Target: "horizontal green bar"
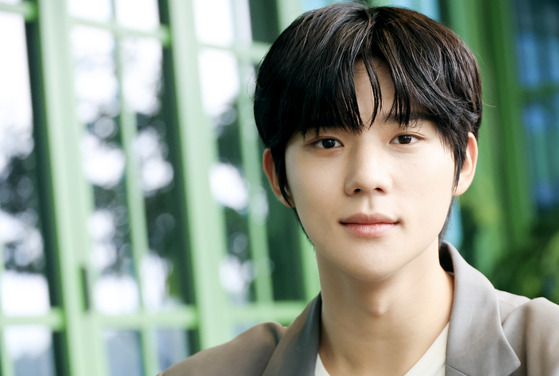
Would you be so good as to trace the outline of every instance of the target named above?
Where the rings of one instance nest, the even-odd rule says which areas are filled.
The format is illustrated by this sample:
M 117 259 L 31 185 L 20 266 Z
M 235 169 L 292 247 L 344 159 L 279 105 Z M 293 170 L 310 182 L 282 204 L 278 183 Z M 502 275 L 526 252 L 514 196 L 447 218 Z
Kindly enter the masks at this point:
M 107 30 L 119 37 L 126 38 L 126 37 L 153 38 L 159 40 L 163 46 L 168 46 L 170 42 L 170 36 L 168 28 L 164 25 L 160 25 L 158 29 L 150 31 L 150 30 L 133 29 L 124 27 L 115 22 L 103 22 L 97 21 L 74 17 L 71 17 L 70 20 L 73 26 L 80 25 Z
M 36 6 L 32 3 L 27 2 L 23 2 L 18 4 L 10 4 L 0 3 L 0 12 L 6 12 L 19 14 L 23 16 L 26 21 L 31 21 L 36 19 L 37 15 L 37 10 Z
M 239 58 L 243 60 L 248 60 L 254 63 L 259 63 L 265 55 L 270 47 L 270 44 L 259 42 L 253 42 L 252 44 L 244 46 L 238 45 L 229 46 L 225 46 L 209 44 L 200 44 L 200 48 L 205 48 L 221 50 L 229 51 L 236 55 Z
M 133 328 L 152 327 L 177 327 L 193 328 L 198 326 L 199 320 L 197 312 L 194 308 L 186 307 L 172 310 L 168 312 L 144 313 L 124 315 L 103 315 L 90 312 L 90 316 L 95 316 L 96 321 L 100 325 L 104 327 Z
M 15 326 L 46 326 L 50 328 L 54 331 L 59 331 L 64 329 L 65 325 L 62 313 L 60 309 L 56 308 L 52 308 L 48 314 L 39 316 L 2 316 L 0 320 L 0 327 Z
M 277 303 L 263 304 L 252 304 L 237 308 L 232 311 L 232 316 L 235 321 L 252 321 L 263 322 L 268 321 L 291 322 L 301 313 L 306 306 L 307 303 L 295 302 L 275 302 Z

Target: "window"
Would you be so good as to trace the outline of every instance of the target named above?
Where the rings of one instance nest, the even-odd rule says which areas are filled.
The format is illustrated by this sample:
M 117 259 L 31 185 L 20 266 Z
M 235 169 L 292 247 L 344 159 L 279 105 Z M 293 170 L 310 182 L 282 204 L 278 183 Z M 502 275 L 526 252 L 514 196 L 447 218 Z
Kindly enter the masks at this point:
M 0 36 L 0 69 L 0 247 L 3 257 L 0 267 L 0 376 L 55 375 L 153 375 L 199 350 L 226 341 L 244 329 L 264 320 L 290 323 L 319 289 L 314 254 L 295 217 L 272 196 L 260 165 L 262 150 L 252 116 L 252 95 L 257 67 L 277 33 L 303 11 L 326 5 L 332 0 L 28 0 L 0 0 Z M 540 0 L 540 7 L 516 1 L 519 16 L 516 31 L 526 141 L 530 154 L 532 198 L 540 210 L 558 205 L 558 156 L 550 141 L 557 138 L 558 98 L 557 9 L 553 2 Z M 440 20 L 447 10 L 459 10 L 455 2 L 428 0 L 400 0 L 378 2 L 410 7 Z M 534 76 L 524 67 L 537 65 L 541 76 Z M 465 217 L 466 228 L 476 220 Z M 501 177 L 494 175 L 490 182 L 499 182 Z
M 528 158 L 531 194 L 533 203 L 539 211 L 546 211 L 559 207 L 559 152 L 554 143 L 559 139 L 559 5 L 553 1 L 540 0 L 535 2 L 515 1 L 514 9 L 516 17 L 515 28 L 516 47 L 518 66 L 518 76 L 522 100 L 522 111 Z

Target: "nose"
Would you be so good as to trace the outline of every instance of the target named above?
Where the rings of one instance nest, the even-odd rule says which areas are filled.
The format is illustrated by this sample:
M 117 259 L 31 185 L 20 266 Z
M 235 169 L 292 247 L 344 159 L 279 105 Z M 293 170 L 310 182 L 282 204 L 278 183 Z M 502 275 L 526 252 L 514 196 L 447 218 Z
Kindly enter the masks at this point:
M 365 148 L 354 151 L 348 158 L 346 169 L 345 192 L 349 197 L 358 194 L 369 194 L 374 192 L 384 194 L 390 191 L 392 184 L 390 165 L 389 159 L 382 150 L 382 148 Z

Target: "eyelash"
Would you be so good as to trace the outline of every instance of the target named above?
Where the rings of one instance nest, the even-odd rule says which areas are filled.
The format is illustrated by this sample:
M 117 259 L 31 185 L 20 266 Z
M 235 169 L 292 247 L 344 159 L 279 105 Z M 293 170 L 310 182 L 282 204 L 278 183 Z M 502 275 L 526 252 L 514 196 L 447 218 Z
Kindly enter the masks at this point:
M 317 140 L 313 142 L 313 145 L 319 148 L 324 149 L 332 149 L 337 147 L 342 146 L 342 143 L 338 140 L 334 138 L 322 138 L 324 139 Z M 402 134 L 393 138 L 391 143 L 403 145 L 409 145 L 414 143 L 422 139 L 418 136 L 413 134 Z M 410 138 L 409 142 L 402 142 L 402 138 Z M 329 142 L 331 146 L 325 147 L 324 142 Z
M 325 139 L 321 139 L 314 142 L 314 145 L 322 149 L 330 149 L 341 146 L 342 145 L 341 142 L 333 138 L 323 138 Z M 336 144 L 329 147 L 325 147 L 323 143 L 327 141 L 332 142 Z
M 403 134 L 396 136 L 393 140 L 393 142 L 398 144 L 404 145 L 408 145 L 418 141 L 421 139 L 416 135 L 410 134 Z M 405 143 L 400 142 L 402 137 L 403 139 L 404 137 L 409 138 L 411 138 L 414 139 L 409 142 Z M 400 141 L 398 142 L 394 142 L 395 141 Z

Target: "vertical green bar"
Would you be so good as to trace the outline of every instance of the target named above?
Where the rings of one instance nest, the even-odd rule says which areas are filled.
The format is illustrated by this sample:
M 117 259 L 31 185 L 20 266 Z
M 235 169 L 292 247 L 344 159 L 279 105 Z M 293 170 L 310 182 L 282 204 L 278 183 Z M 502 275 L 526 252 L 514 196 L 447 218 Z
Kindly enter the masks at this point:
M 140 310 L 139 314 L 143 316 L 146 312 L 143 293 L 144 289 L 141 271 L 141 264 L 144 257 L 148 252 L 149 246 L 148 241 L 145 205 L 140 185 L 138 162 L 134 153 L 134 143 L 137 133 L 137 124 L 133 113 L 131 113 L 123 100 L 121 103 L 122 109 L 120 118 L 120 122 L 122 138 L 122 144 L 126 157 L 126 184 L 128 215 L 130 224 L 132 254 L 134 262 L 134 271 L 138 286 L 140 305 Z M 142 351 L 142 358 L 145 375 L 152 375 L 158 372 L 158 363 L 156 350 L 154 346 L 153 337 L 152 333 L 153 329 L 148 324 L 146 320 L 142 320 L 141 334 L 140 338 Z M 118 76 L 122 86 L 122 75 Z M 121 57 L 121 51 L 119 51 L 119 58 L 121 64 Z
M 15 376 L 14 368 L 13 367 L 13 363 L 8 351 L 5 336 L 5 327 L 3 324 L 0 328 L 0 375 L 5 376 Z M 0 314 L 0 322 L 4 323 L 3 314 Z
M 145 206 L 140 186 L 139 169 L 138 162 L 134 153 L 134 141 L 137 135 L 136 124 L 134 114 L 129 111 L 124 103 L 121 103 L 120 126 L 122 138 L 122 145 L 126 158 L 126 168 L 125 175 L 127 204 L 130 232 L 130 240 L 132 248 L 132 255 L 134 262 L 134 272 L 137 280 L 139 291 L 140 305 L 143 311 L 143 305 L 142 282 L 140 272 L 140 265 L 149 248 L 148 241 Z
M 219 267 L 226 253 L 225 228 L 223 213 L 212 196 L 210 188 L 209 175 L 212 165 L 217 159 L 216 143 L 208 118 L 203 109 L 199 77 L 198 54 L 198 46 L 195 35 L 192 3 L 181 0 L 168 0 L 168 15 L 172 44 L 171 49 L 175 78 L 174 86 L 177 103 L 177 126 L 182 164 L 185 173 L 183 184 L 188 205 L 185 213 L 188 218 L 190 236 L 192 269 L 194 276 L 194 289 L 197 309 L 199 313 L 200 323 L 199 329 L 202 348 L 218 344 L 230 338 L 231 330 L 228 299 L 220 282 Z
M 499 224 L 503 222 L 504 217 L 502 196 L 497 194 L 502 183 L 498 169 L 499 159 L 499 152 L 494 146 L 493 140 L 499 140 L 498 133 L 499 115 L 494 108 L 484 105 L 484 114 L 479 136 L 479 157 L 475 180 L 466 194 L 459 199 L 463 211 L 472 213 L 474 223 L 479 229 L 474 243 L 469 250 L 464 244 L 464 250 L 476 267 L 487 273 L 491 268 L 505 240 L 506 232 Z M 494 84 L 490 79 L 493 75 L 491 66 L 487 63 L 490 59 L 490 49 L 483 31 L 483 19 L 478 15 L 483 14 L 482 3 L 476 0 L 460 0 L 447 3 L 447 22 L 452 29 L 457 32 L 472 50 L 478 60 L 482 77 L 483 95 L 483 103 L 495 103 L 495 95 Z
M 129 109 L 123 88 L 124 88 L 123 75 L 124 66 L 121 35 L 117 35 L 116 51 L 117 63 L 117 74 L 121 89 L 120 103 L 121 109 L 120 119 L 121 141 L 126 158 L 126 170 L 125 175 L 127 204 L 130 232 L 130 238 L 134 263 L 134 271 L 138 286 L 140 305 L 140 310 L 139 314 L 143 316 L 146 312 L 143 293 L 144 289 L 141 271 L 141 264 L 143 259 L 147 254 L 149 250 L 145 204 L 140 184 L 140 174 L 138 161 L 134 152 L 134 142 L 137 136 L 137 124 L 134 113 Z M 149 326 L 146 320 L 142 320 L 140 339 L 141 343 L 143 367 L 145 375 L 153 375 L 159 371 L 157 353 L 154 344 L 153 328 Z
M 257 206 L 263 204 L 259 199 L 263 193 L 262 186 L 261 161 L 258 135 L 255 126 L 252 113 L 252 103 L 246 95 L 241 94 L 239 97 L 239 113 L 241 149 L 243 164 L 245 168 L 246 177 L 249 183 L 250 208 L 249 217 L 249 235 L 251 247 L 252 259 L 255 265 L 256 277 L 255 285 L 256 291 L 256 300 L 261 303 L 268 303 L 273 301 L 273 290 L 271 278 L 271 272 L 267 236 L 267 232 L 265 218 L 259 216 Z M 246 66 L 240 66 L 241 87 L 245 87 L 247 85 L 250 75 L 246 70 Z
M 522 122 L 523 117 L 522 110 L 521 89 L 518 83 L 514 35 L 512 2 L 508 0 L 495 0 L 486 3 L 489 8 L 492 22 L 489 23 L 492 48 L 495 55 L 495 80 L 499 112 L 502 128 L 501 135 L 503 140 L 504 152 L 503 164 L 506 170 L 505 195 L 506 193 L 508 215 L 505 217 L 510 221 L 509 246 L 517 246 L 526 242 L 530 231 L 530 225 L 534 216 L 534 208 L 530 199 L 529 179 L 525 138 Z
M 93 376 L 102 374 L 96 352 L 90 351 L 89 342 L 83 338 L 92 338 L 98 334 L 93 327 L 85 325 L 83 305 L 84 299 L 82 282 L 79 265 L 86 259 L 90 245 L 86 229 L 88 196 L 86 185 L 81 168 L 80 139 L 81 134 L 75 118 L 71 58 L 69 47 L 69 32 L 65 1 L 61 0 L 37 1 L 38 20 L 37 33 L 40 51 L 34 51 L 40 55 L 42 64 L 39 74 L 43 83 L 32 85 L 41 89 L 41 93 L 34 93 L 39 102 L 34 108 L 35 117 L 40 117 L 40 136 L 36 141 L 43 145 L 41 149 L 48 152 L 49 165 L 40 167 L 50 168 L 53 221 L 48 229 L 56 231 L 55 236 L 56 249 L 58 253 L 57 264 L 58 275 L 54 282 L 60 294 L 66 323 L 65 332 L 67 364 L 63 365 L 69 375 Z M 38 61 L 31 61 L 30 64 L 36 65 Z
M 8 352 L 7 349 L 5 337 L 5 323 L 3 311 L 4 307 L 0 306 L 0 375 L 5 376 L 14 376 L 13 364 Z M 0 263 L 0 281 L 2 280 L 2 276 L 4 272 L 4 248 L 2 243 L 0 243 L 0 256 L 2 256 Z

